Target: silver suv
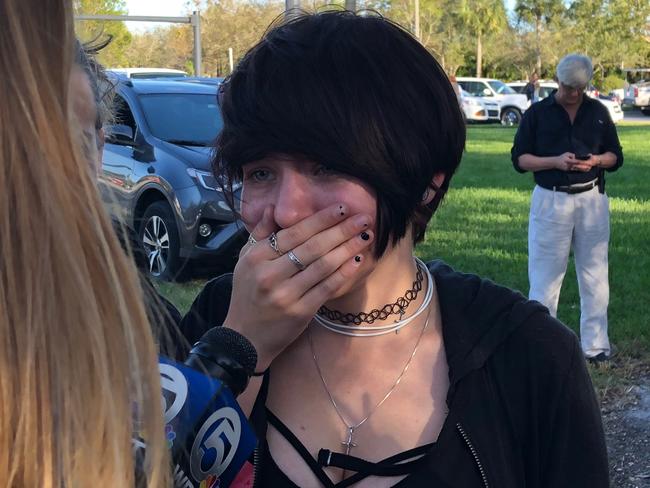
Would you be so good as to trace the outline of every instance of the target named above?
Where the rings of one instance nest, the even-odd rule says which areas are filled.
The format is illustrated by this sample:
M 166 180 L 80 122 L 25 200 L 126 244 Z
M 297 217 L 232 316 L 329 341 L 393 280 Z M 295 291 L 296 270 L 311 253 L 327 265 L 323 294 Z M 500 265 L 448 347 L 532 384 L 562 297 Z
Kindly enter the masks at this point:
M 116 107 L 115 124 L 108 127 L 100 177 L 100 187 L 105 203 L 113 217 L 124 222 L 137 233 L 146 254 L 149 274 L 169 281 L 188 274 L 193 268 L 186 264 L 197 263 L 203 268 L 231 266 L 246 237 L 245 230 L 228 205 L 220 184 L 210 172 L 211 145 L 221 128 L 222 122 L 217 102 L 217 84 L 169 80 L 139 80 L 118 76 L 116 83 Z

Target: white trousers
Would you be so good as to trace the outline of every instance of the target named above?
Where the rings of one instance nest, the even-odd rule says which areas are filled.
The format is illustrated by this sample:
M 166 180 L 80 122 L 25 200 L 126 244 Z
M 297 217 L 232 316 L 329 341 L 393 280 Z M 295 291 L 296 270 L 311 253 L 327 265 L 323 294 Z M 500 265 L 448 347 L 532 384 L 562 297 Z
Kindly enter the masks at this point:
M 607 330 L 607 313 L 609 298 L 608 266 L 609 222 L 609 203 L 606 195 L 599 193 L 598 188 L 578 194 L 570 194 L 549 190 L 536 186 L 533 192 L 530 211 L 528 243 L 529 254 L 528 269 L 530 287 L 529 298 L 540 302 L 548 308 L 552 316 L 556 316 L 560 290 L 567 266 L 570 251 L 573 247 L 580 297 L 581 314 L 580 323 L 581 344 L 586 357 L 592 357 L 602 352 L 610 354 L 610 346 Z

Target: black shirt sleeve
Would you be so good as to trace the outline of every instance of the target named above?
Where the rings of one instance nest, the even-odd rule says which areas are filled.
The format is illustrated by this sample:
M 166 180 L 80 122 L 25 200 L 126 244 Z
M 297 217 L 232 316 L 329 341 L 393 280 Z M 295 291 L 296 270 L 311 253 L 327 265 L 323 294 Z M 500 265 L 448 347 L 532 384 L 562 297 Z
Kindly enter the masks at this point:
M 511 152 L 511 157 L 514 169 L 521 173 L 527 172 L 519 166 L 519 157 L 523 154 L 535 154 L 535 111 L 532 106 L 525 112 L 517 130 Z
M 607 112 L 607 122 L 603 137 L 601 153 L 610 152 L 615 154 L 617 158 L 616 165 L 606 169 L 609 173 L 615 171 L 622 166 L 624 158 L 621 145 L 617 133 L 615 125 Z

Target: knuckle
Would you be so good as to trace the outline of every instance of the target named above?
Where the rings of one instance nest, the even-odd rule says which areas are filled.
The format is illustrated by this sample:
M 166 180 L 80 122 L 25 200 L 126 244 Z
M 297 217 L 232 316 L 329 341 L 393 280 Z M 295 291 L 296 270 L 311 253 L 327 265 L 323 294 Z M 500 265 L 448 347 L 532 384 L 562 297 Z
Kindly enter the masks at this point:
M 324 294 L 329 295 L 333 294 L 339 287 L 341 283 L 341 279 L 342 275 L 338 272 L 332 274 L 329 278 L 321 283 L 320 286 Z
M 272 290 L 274 286 L 275 280 L 272 274 L 269 270 L 263 269 L 258 271 L 257 276 L 257 280 L 258 288 L 263 292 L 267 292 Z
M 288 293 L 284 290 L 280 289 L 281 290 L 276 290 L 271 294 L 270 298 L 270 302 L 276 307 L 284 310 L 290 308 L 292 302 L 291 298 Z
M 300 242 L 299 230 L 295 226 L 283 230 L 281 237 L 279 235 L 278 239 L 281 245 L 292 247 L 298 242 Z
M 310 239 L 302 245 L 305 255 L 310 256 L 316 256 L 320 255 L 321 247 L 319 243 L 314 239 Z
M 330 270 L 330 266 L 328 262 L 325 258 L 320 258 L 313 262 L 310 266 L 315 273 L 319 275 L 325 274 L 329 272 Z

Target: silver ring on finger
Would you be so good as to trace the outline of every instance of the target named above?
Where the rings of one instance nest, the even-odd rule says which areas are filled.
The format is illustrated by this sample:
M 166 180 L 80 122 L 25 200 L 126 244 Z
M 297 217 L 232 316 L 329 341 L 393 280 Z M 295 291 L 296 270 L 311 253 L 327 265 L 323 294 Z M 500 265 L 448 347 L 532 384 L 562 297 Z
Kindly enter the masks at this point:
M 306 267 L 295 254 L 293 251 L 289 251 L 287 254 L 288 259 L 300 270 L 298 271 L 303 271 Z
M 255 245 L 257 242 L 257 241 L 253 236 L 251 233 L 248 238 L 247 243 L 251 245 Z
M 278 238 L 276 233 L 274 232 L 273 232 L 269 235 L 268 240 L 270 245 L 273 250 L 279 255 L 283 255 L 284 253 L 279 249 L 278 242 Z

